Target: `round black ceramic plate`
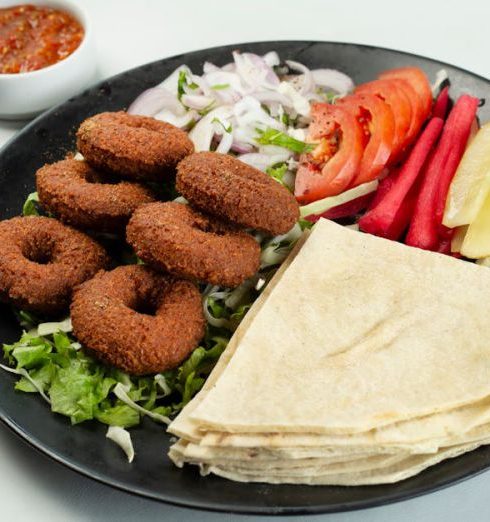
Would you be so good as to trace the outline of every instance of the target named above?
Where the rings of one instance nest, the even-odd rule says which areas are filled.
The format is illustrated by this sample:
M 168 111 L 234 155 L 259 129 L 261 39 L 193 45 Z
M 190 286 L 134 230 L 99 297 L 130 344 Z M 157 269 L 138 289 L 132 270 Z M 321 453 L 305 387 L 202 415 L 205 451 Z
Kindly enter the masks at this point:
M 105 427 L 96 423 L 86 423 L 72 428 L 66 418 L 49 412 L 46 405 L 39 396 L 14 392 L 14 376 L 0 371 L 0 418 L 31 445 L 71 468 L 97 480 L 132 493 L 171 503 L 204 509 L 246 513 L 279 514 L 332 512 L 356 509 L 388 503 L 433 491 L 476 474 L 490 466 L 490 447 L 484 447 L 458 458 L 441 463 L 412 478 L 396 484 L 365 487 L 318 487 L 287 485 L 241 484 L 210 476 L 201 478 L 195 468 L 177 469 L 166 456 L 170 441 L 163 428 L 148 421 L 132 431 L 137 456 L 133 464 L 128 464 L 120 449 L 112 442 L 105 439 Z M 230 61 L 232 50 L 237 49 L 263 54 L 275 49 L 282 58 L 296 60 L 314 68 L 322 67 L 337 68 L 347 73 L 358 83 L 374 79 L 378 72 L 390 68 L 411 65 L 421 66 L 433 80 L 438 69 L 445 68 L 452 82 L 452 95 L 469 92 L 482 98 L 490 97 L 490 84 L 487 80 L 460 69 L 428 59 L 395 51 L 351 44 L 316 42 L 264 42 L 228 46 L 194 52 L 151 63 L 124 73 L 105 81 L 44 114 L 19 133 L 0 153 L 0 219 L 19 214 L 26 195 L 34 189 L 34 172 L 45 163 L 58 160 L 74 149 L 76 128 L 84 119 L 98 112 L 124 109 L 142 91 L 160 82 L 180 64 L 187 64 L 194 71 L 201 72 L 203 62 L 207 60 L 221 65 Z M 8 307 L 0 307 L 0 342 L 12 342 L 18 338 L 19 329 Z M 478 111 L 482 121 L 490 121 L 490 109 L 487 104 Z

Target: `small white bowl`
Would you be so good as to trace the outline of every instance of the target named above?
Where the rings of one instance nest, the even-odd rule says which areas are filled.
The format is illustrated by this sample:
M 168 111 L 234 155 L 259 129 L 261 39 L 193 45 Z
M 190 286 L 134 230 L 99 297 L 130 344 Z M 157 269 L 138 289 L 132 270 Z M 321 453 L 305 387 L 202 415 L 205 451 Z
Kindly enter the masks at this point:
M 38 70 L 24 73 L 12 74 L 0 74 L 0 118 L 7 119 L 29 119 L 49 108 L 81 91 L 95 80 L 97 64 L 96 63 L 91 25 L 85 11 L 79 5 L 66 0 L 30 0 L 26 3 L 60 9 L 71 13 L 80 22 L 84 29 L 84 37 L 78 48 L 62 61 Z M 16 5 L 23 2 L 0 1 L 0 7 L 6 7 Z

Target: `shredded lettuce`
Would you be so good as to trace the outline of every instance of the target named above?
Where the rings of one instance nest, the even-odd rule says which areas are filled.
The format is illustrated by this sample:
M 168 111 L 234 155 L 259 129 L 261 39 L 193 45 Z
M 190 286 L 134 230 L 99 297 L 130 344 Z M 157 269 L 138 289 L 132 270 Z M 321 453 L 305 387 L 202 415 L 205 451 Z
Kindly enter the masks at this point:
M 0 365 L 1 369 L 19 376 L 15 384 L 16 391 L 27 393 L 39 393 L 50 405 L 52 411 L 68 417 L 73 424 L 94 420 L 110 426 L 109 436 L 131 454 L 130 437 L 124 429 L 139 425 L 144 417 L 165 424 L 184 407 L 201 388 L 224 350 L 233 333 L 281 262 L 287 255 L 301 234 L 302 228 L 298 223 L 286 234 L 271 239 L 256 232 L 256 240 L 261 244 L 263 260 L 260 272 L 235 289 L 229 289 L 208 285 L 203 291 L 203 308 L 208 321 L 205 336 L 201 343 L 179 367 L 153 376 L 136 377 L 102 363 L 87 353 L 73 336 L 70 318 L 57 322 L 41 323 L 36 316 L 24 311 L 14 311 L 24 331 L 17 342 L 3 345 L 4 356 L 9 365 Z
M 46 400 L 50 402 L 52 411 L 68 417 L 74 425 L 94 418 L 103 424 L 128 428 L 139 424 L 143 415 L 160 422 L 168 422 L 168 416 L 177 414 L 201 387 L 227 344 L 230 334 L 216 337 L 208 331 L 203 342 L 179 368 L 151 377 L 134 377 L 101 363 L 80 349 L 80 344 L 68 333 L 59 328 L 54 332 L 52 324 L 44 323 L 24 333 L 16 343 L 3 345 L 4 356 L 12 367 L 1 366 L 4 370 L 21 375 L 14 387 L 19 391 L 30 393 L 41 393 Z M 66 328 L 68 324 L 66 320 L 56 324 Z
M 123 428 L 119 426 L 109 426 L 105 437 L 109 439 L 119 445 L 126 455 L 130 464 L 134 459 L 135 453 L 133 445 L 131 438 L 130 433 Z
M 255 139 L 256 142 L 262 145 L 274 145 L 288 149 L 296 153 L 308 152 L 314 149 L 314 145 L 303 142 L 288 135 L 283 132 L 273 128 L 267 128 L 266 130 L 256 129 L 258 135 Z

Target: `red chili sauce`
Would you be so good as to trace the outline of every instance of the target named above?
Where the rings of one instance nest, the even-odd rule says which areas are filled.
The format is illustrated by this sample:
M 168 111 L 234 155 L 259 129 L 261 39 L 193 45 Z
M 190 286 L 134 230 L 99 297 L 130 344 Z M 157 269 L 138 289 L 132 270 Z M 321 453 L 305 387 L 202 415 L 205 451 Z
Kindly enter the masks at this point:
M 12 7 L 0 9 L 0 73 L 6 74 L 21 73 L 37 70 L 59 62 L 71 54 L 80 44 L 84 35 L 84 28 L 70 13 L 47 7 L 28 5 L 21 5 Z

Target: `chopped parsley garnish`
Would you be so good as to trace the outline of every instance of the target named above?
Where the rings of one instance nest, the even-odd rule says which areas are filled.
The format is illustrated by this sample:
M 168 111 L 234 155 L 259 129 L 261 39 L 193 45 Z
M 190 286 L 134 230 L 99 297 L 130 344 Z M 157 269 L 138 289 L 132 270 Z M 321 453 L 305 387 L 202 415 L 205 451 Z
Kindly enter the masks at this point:
M 226 83 L 224 84 L 219 84 L 211 85 L 210 88 L 214 90 L 222 90 L 226 89 L 230 87 L 230 84 Z
M 267 174 L 289 190 L 291 190 L 289 186 L 285 184 L 283 179 L 285 174 L 288 170 L 287 162 L 282 162 L 267 168 L 266 171 Z
M 308 144 L 302 141 L 296 139 L 276 129 L 268 128 L 264 131 L 257 129 L 258 137 L 256 139 L 257 143 L 264 145 L 273 145 L 289 149 L 296 153 L 308 152 L 314 149 L 314 145 Z
M 185 89 L 186 87 L 193 90 L 197 89 L 199 86 L 194 82 L 189 82 L 187 74 L 187 72 L 183 70 L 179 72 L 179 73 L 177 89 L 178 93 L 178 97 L 179 101 L 181 100 L 182 96 L 186 93 Z
M 227 128 L 219 118 L 213 118 L 213 120 L 211 120 L 211 123 L 217 123 L 223 128 L 226 133 L 231 133 L 232 131 L 232 126 L 230 123 Z

